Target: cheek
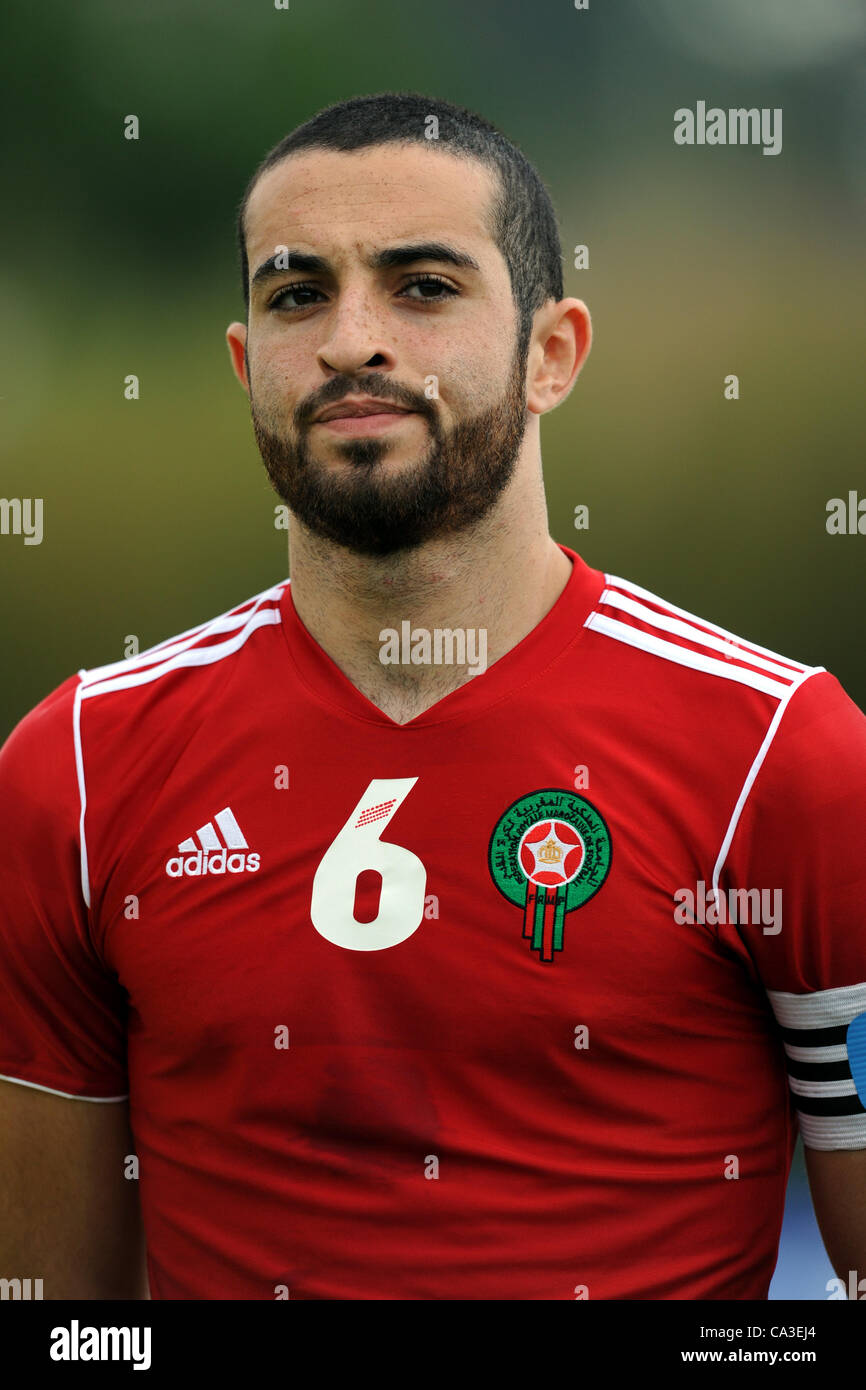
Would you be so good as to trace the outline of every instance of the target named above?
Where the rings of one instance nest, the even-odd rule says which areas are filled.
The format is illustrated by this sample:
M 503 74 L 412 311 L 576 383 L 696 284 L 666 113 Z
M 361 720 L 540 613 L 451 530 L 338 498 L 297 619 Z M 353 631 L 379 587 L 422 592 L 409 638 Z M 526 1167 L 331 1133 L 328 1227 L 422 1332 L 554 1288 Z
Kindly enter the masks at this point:
M 289 348 L 285 344 L 269 343 L 258 341 L 250 351 L 249 362 L 253 389 L 257 400 L 274 406 L 294 408 L 299 402 L 303 393 L 304 365 L 308 368 L 308 361 L 294 344 Z
M 486 345 L 474 353 L 461 355 L 451 361 L 440 377 L 440 391 L 443 398 L 459 415 L 474 415 L 501 398 L 508 382 L 510 369 L 510 359 L 508 355 Z
M 432 313 L 427 321 L 420 313 L 416 324 L 401 324 L 391 343 L 394 361 L 393 377 L 397 380 L 417 384 L 416 388 L 429 394 L 435 384 L 443 406 L 458 415 L 472 415 L 501 396 L 510 370 L 513 327 L 486 303 L 475 303 L 470 307 L 468 302 L 453 315 L 439 317 Z

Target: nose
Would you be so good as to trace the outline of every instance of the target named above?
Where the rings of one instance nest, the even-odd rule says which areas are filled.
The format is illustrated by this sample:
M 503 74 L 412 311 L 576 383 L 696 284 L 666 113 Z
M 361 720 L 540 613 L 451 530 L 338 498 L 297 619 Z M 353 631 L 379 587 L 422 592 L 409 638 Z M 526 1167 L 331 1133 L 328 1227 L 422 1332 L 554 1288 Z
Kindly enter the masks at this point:
M 317 354 L 320 364 L 326 372 L 352 375 L 364 367 L 393 368 L 396 360 L 395 353 L 389 343 L 382 319 L 378 311 L 373 293 L 358 286 L 343 289 L 327 316 L 327 335 L 321 343 Z

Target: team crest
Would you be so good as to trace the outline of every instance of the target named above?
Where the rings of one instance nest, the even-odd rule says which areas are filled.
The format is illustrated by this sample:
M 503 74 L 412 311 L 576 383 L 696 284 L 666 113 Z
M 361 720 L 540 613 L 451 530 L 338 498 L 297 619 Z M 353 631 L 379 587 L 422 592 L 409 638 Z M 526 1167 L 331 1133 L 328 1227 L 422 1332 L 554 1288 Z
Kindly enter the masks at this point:
M 489 868 L 496 887 L 511 903 L 523 910 L 523 934 L 541 961 L 549 964 L 563 947 L 565 915 L 586 903 L 605 882 L 611 862 L 611 838 L 604 819 L 590 802 L 568 791 L 553 788 L 540 790 L 522 797 L 508 808 L 494 828 L 489 847 Z

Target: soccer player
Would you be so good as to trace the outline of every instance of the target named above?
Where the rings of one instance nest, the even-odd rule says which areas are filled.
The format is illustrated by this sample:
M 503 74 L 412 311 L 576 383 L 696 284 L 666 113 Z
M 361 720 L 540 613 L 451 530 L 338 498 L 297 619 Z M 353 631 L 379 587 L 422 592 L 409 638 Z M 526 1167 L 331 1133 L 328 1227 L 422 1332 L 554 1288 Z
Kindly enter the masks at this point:
M 73 674 L 17 725 L 0 756 L 0 1274 L 43 1276 L 45 1297 L 141 1297 L 139 1220 L 153 1299 L 764 1299 L 774 1270 L 789 1166 L 799 1123 L 818 1217 L 839 1277 L 866 1267 L 866 719 L 832 674 L 739 637 L 628 580 L 598 571 L 549 536 L 541 471 L 540 418 L 565 400 L 590 349 L 590 317 L 582 301 L 564 297 L 556 219 L 540 177 L 511 143 L 474 113 L 413 93 L 347 100 L 316 115 L 271 150 L 249 185 L 238 219 L 248 316 L 226 334 L 268 475 L 287 509 L 292 577 L 134 658 Z

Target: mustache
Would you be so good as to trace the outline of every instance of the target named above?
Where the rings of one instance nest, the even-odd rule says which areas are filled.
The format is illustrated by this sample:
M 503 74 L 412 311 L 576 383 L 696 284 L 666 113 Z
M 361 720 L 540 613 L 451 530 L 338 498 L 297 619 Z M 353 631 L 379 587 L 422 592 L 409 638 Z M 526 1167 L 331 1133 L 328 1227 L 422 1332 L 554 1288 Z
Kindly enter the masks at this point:
M 330 381 L 294 411 L 294 421 L 298 428 L 308 425 L 319 412 L 336 403 L 348 395 L 379 397 L 423 416 L 429 421 L 435 421 L 436 415 L 431 399 L 423 395 L 419 396 L 396 384 L 386 376 L 379 374 L 369 374 L 360 379 L 339 375 Z

